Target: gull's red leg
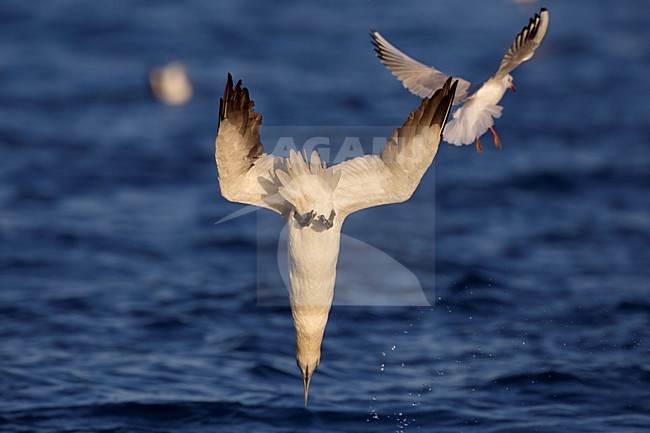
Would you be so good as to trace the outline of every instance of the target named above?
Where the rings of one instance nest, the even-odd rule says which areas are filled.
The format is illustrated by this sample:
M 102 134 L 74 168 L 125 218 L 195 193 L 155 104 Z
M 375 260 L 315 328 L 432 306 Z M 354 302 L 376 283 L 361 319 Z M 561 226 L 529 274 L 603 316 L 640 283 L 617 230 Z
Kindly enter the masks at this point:
M 478 137 L 476 139 L 476 148 L 477 152 L 481 153 L 483 149 L 480 141 Z
M 493 134 L 495 147 L 499 148 L 500 149 L 502 148 L 502 144 L 500 139 L 494 127 L 490 126 L 489 128 L 492 133 Z

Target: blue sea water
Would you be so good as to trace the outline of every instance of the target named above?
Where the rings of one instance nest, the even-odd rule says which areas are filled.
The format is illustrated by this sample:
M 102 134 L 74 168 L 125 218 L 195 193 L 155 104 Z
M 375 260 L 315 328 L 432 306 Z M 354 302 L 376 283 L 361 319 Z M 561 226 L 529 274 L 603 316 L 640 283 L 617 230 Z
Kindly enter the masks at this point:
M 648 4 L 643 0 L 623 0 L 615 3 L 586 0 L 515 3 L 507 1 L 331 1 L 314 4 L 290 0 L 188 1 L 114 0 L 109 2 L 3 0 L 0 4 L 0 432 L 647 432 L 650 428 L 650 33 Z M 505 149 L 494 150 L 487 135 L 482 152 L 444 145 L 411 202 L 356 213 L 347 220 L 343 233 L 391 255 L 417 277 L 432 307 L 334 306 L 325 337 L 322 362 L 313 379 L 309 407 L 303 407 L 301 381 L 295 364 L 293 326 L 287 306 L 258 306 L 260 224 L 279 217 L 264 211 L 216 225 L 216 221 L 241 207 L 220 197 L 213 157 L 219 99 L 229 71 L 246 82 L 266 125 L 289 128 L 298 125 L 374 126 L 387 135 L 419 103 L 379 64 L 371 49 L 367 29 L 376 28 L 415 58 L 477 81 L 492 73 L 517 32 L 542 5 L 552 13 L 549 34 L 535 57 L 514 73 L 518 93 L 505 95 L 503 117 L 496 122 Z M 196 97 L 185 107 L 163 107 L 147 93 L 147 70 L 175 59 L 188 66 Z M 389 268 L 375 271 L 390 282 Z

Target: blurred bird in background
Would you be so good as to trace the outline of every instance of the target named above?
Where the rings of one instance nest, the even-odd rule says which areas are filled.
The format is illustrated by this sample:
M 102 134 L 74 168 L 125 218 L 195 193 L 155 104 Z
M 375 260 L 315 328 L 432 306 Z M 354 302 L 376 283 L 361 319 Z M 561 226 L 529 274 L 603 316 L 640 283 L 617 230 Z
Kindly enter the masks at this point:
M 149 82 L 151 91 L 158 100 L 168 105 L 177 106 L 183 105 L 190 101 L 193 95 L 193 89 L 185 67 L 181 64 L 177 62 L 173 62 L 161 67 L 156 67 L 151 70 L 149 74 Z

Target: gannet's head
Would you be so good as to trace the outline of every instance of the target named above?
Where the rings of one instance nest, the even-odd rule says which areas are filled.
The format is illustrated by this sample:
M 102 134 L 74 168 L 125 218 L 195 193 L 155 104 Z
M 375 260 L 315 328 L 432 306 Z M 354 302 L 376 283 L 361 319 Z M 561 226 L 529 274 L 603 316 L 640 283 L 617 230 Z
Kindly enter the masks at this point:
M 304 397 L 305 405 L 307 404 L 310 382 L 313 374 L 320 363 L 321 353 L 321 347 L 324 333 L 327 322 L 329 309 L 329 305 L 292 305 L 292 309 L 296 331 L 296 359 L 298 367 L 301 371 L 304 389 Z
M 309 163 L 303 155 L 291 150 L 290 155 L 286 163 L 286 171 L 276 170 L 276 174 L 281 183 L 278 191 L 280 195 L 292 205 L 291 213 L 288 217 L 294 219 L 302 227 L 312 227 L 317 230 L 326 230 L 332 228 L 336 216 L 336 212 L 333 201 L 333 194 L 340 179 L 340 171 L 327 170 L 325 163 L 321 162 L 317 152 L 313 151 Z
M 313 354 L 303 353 L 298 352 L 297 357 L 297 364 L 301 371 L 302 375 L 303 384 L 304 390 L 304 403 L 306 407 L 308 401 L 309 389 L 311 378 L 314 372 L 318 366 L 320 361 L 320 349 L 317 354 Z
M 509 74 L 507 74 L 502 80 L 502 85 L 505 87 L 509 88 L 514 92 L 516 91 L 515 87 L 513 83 L 514 81 L 513 77 Z

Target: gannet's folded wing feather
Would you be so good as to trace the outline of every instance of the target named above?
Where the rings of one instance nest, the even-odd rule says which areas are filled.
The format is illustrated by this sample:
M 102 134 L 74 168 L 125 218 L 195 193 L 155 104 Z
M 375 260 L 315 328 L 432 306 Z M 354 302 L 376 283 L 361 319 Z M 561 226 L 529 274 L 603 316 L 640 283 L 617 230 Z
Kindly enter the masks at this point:
M 516 37 L 513 43 L 501 62 L 499 69 L 495 75 L 496 79 L 502 79 L 519 65 L 528 60 L 534 55 L 535 51 L 545 36 L 547 32 L 549 21 L 549 14 L 546 8 L 542 8 L 539 14 L 535 15 Z
M 434 68 L 423 64 L 406 55 L 390 43 L 377 31 L 371 29 L 371 36 L 375 51 L 379 59 L 395 77 L 402 82 L 403 86 L 413 93 L 423 98 L 428 98 L 432 96 L 437 89 L 441 88 L 449 76 Z M 458 84 L 454 104 L 460 103 L 466 99 L 471 84 L 467 81 L 461 78 L 453 77 L 458 80 Z
M 435 92 L 432 98 L 423 100 L 419 108 L 414 110 L 401 128 L 396 129 L 380 155 L 368 155 L 356 158 L 331 167 L 327 170 L 340 171 L 340 180 L 334 192 L 334 201 L 336 208 L 346 215 L 369 207 L 402 202 L 409 199 L 419 184 L 422 177 L 434 159 L 457 87 L 457 80 L 452 86 L 450 77 L 441 89 Z
M 250 100 L 248 89 L 241 86 L 241 79 L 233 89 L 232 77 L 228 73 L 228 80 L 223 97 L 220 102 L 218 135 L 215 144 L 215 157 L 219 175 L 219 182 L 222 195 L 229 201 L 260 206 L 282 214 L 288 205 L 278 192 L 278 181 L 274 174 L 276 167 L 282 164 L 282 159 L 266 153 L 260 140 L 261 115 L 253 110 L 254 102 Z

